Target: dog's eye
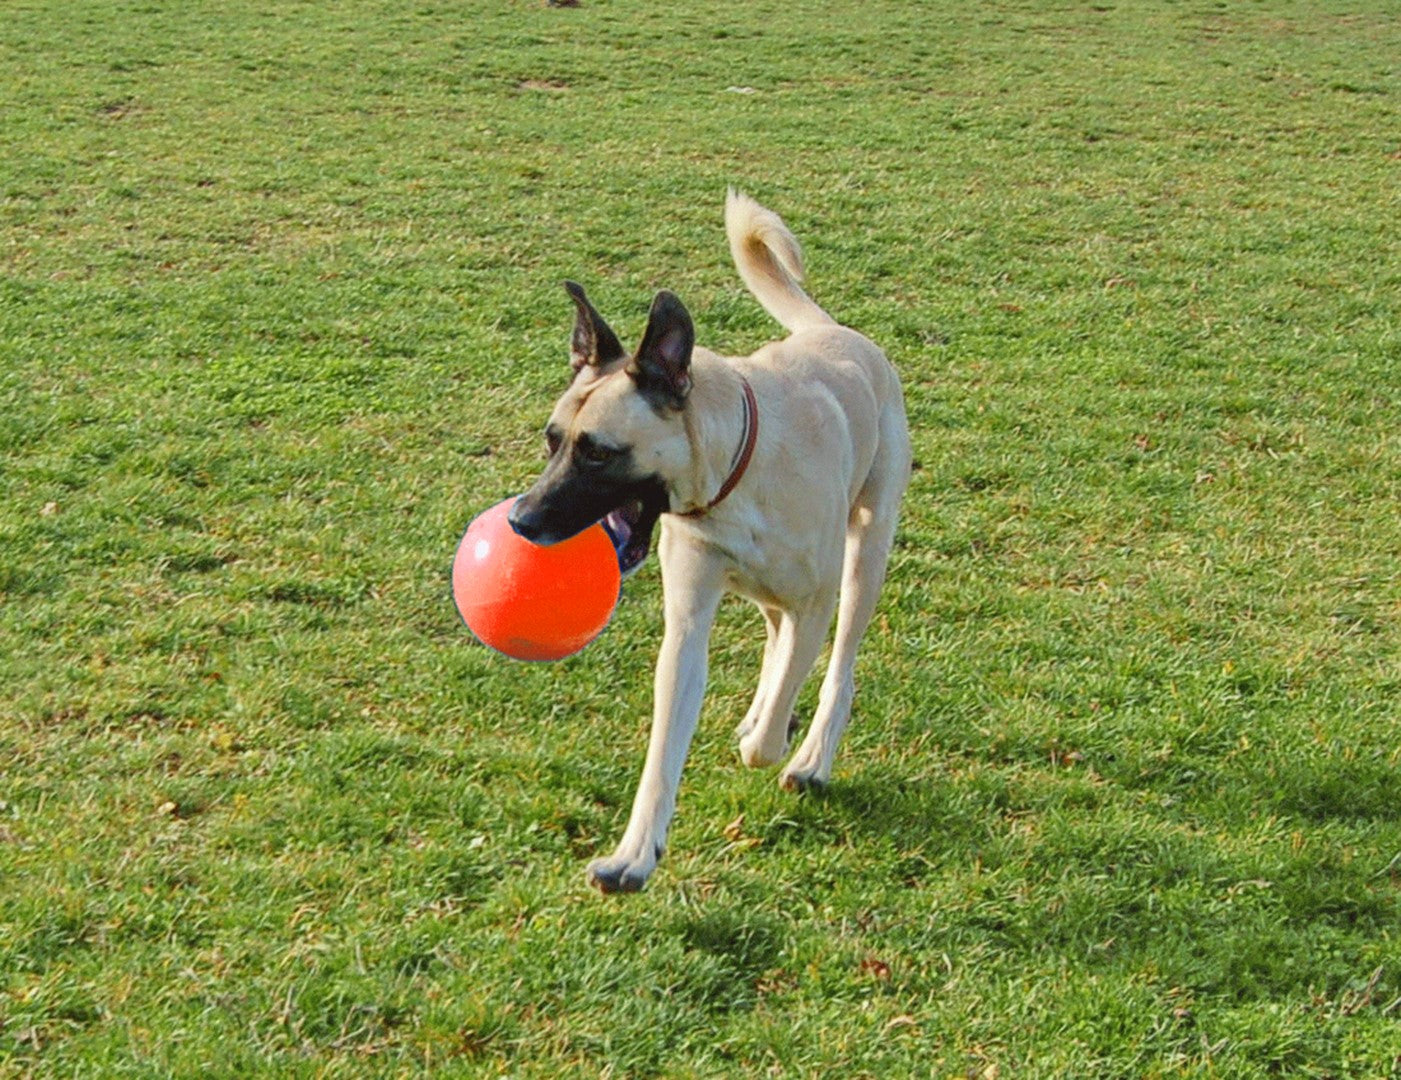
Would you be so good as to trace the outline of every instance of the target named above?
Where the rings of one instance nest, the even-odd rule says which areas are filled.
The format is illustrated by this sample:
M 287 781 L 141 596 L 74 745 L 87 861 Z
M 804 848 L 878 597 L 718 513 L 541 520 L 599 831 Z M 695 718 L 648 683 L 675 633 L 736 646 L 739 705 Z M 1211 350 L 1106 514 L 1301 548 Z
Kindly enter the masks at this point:
M 589 438 L 581 438 L 576 445 L 576 452 L 581 460 L 587 463 L 596 465 L 606 463 L 615 457 L 620 452 L 609 446 L 601 444 Z
M 562 443 L 562 437 L 558 430 L 550 427 L 545 434 L 548 454 L 551 458 L 557 453 Z

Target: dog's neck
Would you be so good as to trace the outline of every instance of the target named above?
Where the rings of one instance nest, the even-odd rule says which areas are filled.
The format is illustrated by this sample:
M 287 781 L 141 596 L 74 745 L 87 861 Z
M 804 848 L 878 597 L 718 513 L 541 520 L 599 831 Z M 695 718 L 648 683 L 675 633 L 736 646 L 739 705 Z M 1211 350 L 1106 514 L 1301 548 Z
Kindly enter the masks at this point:
M 760 420 L 758 402 L 747 379 L 718 358 L 706 375 L 714 372 L 716 377 L 697 380 L 692 390 L 706 395 L 702 400 L 689 402 L 685 418 L 687 435 L 691 446 L 693 492 L 675 512 L 685 517 L 699 517 L 714 509 L 739 485 L 751 461 L 758 438 Z

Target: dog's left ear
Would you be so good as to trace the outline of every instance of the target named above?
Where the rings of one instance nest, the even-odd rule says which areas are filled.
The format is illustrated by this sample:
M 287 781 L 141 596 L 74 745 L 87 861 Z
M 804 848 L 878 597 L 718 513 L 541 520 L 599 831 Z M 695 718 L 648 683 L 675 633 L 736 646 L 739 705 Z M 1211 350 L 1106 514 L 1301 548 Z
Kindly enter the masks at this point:
M 679 298 L 669 291 L 663 290 L 657 293 L 652 304 L 647 327 L 637 353 L 627 366 L 627 372 L 645 395 L 670 407 L 681 408 L 692 386 L 689 369 L 694 343 L 694 328 L 689 314 Z

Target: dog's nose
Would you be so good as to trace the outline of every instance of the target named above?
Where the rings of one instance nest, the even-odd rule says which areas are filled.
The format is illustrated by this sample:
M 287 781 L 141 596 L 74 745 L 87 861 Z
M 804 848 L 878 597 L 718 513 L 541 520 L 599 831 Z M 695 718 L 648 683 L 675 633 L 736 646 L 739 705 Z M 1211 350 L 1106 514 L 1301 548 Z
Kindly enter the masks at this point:
M 528 508 L 523 509 L 521 500 L 518 500 L 508 514 L 508 522 L 513 530 L 527 541 L 536 542 L 543 532 L 542 526 L 538 520 L 533 520 Z

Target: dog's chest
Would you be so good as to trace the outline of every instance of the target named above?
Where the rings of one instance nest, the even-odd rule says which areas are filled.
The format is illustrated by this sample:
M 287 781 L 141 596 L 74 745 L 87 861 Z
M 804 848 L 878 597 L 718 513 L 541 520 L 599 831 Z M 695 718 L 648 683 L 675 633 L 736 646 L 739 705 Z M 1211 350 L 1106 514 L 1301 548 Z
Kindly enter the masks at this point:
M 839 579 L 842 548 L 840 534 L 830 538 L 817 535 L 813 529 L 791 529 L 760 514 L 721 518 L 719 514 L 707 519 L 664 519 L 663 531 L 671 534 L 662 545 L 663 573 L 675 570 L 686 574 L 685 564 L 696 558 L 721 567 L 726 589 L 766 606 L 792 607 Z

